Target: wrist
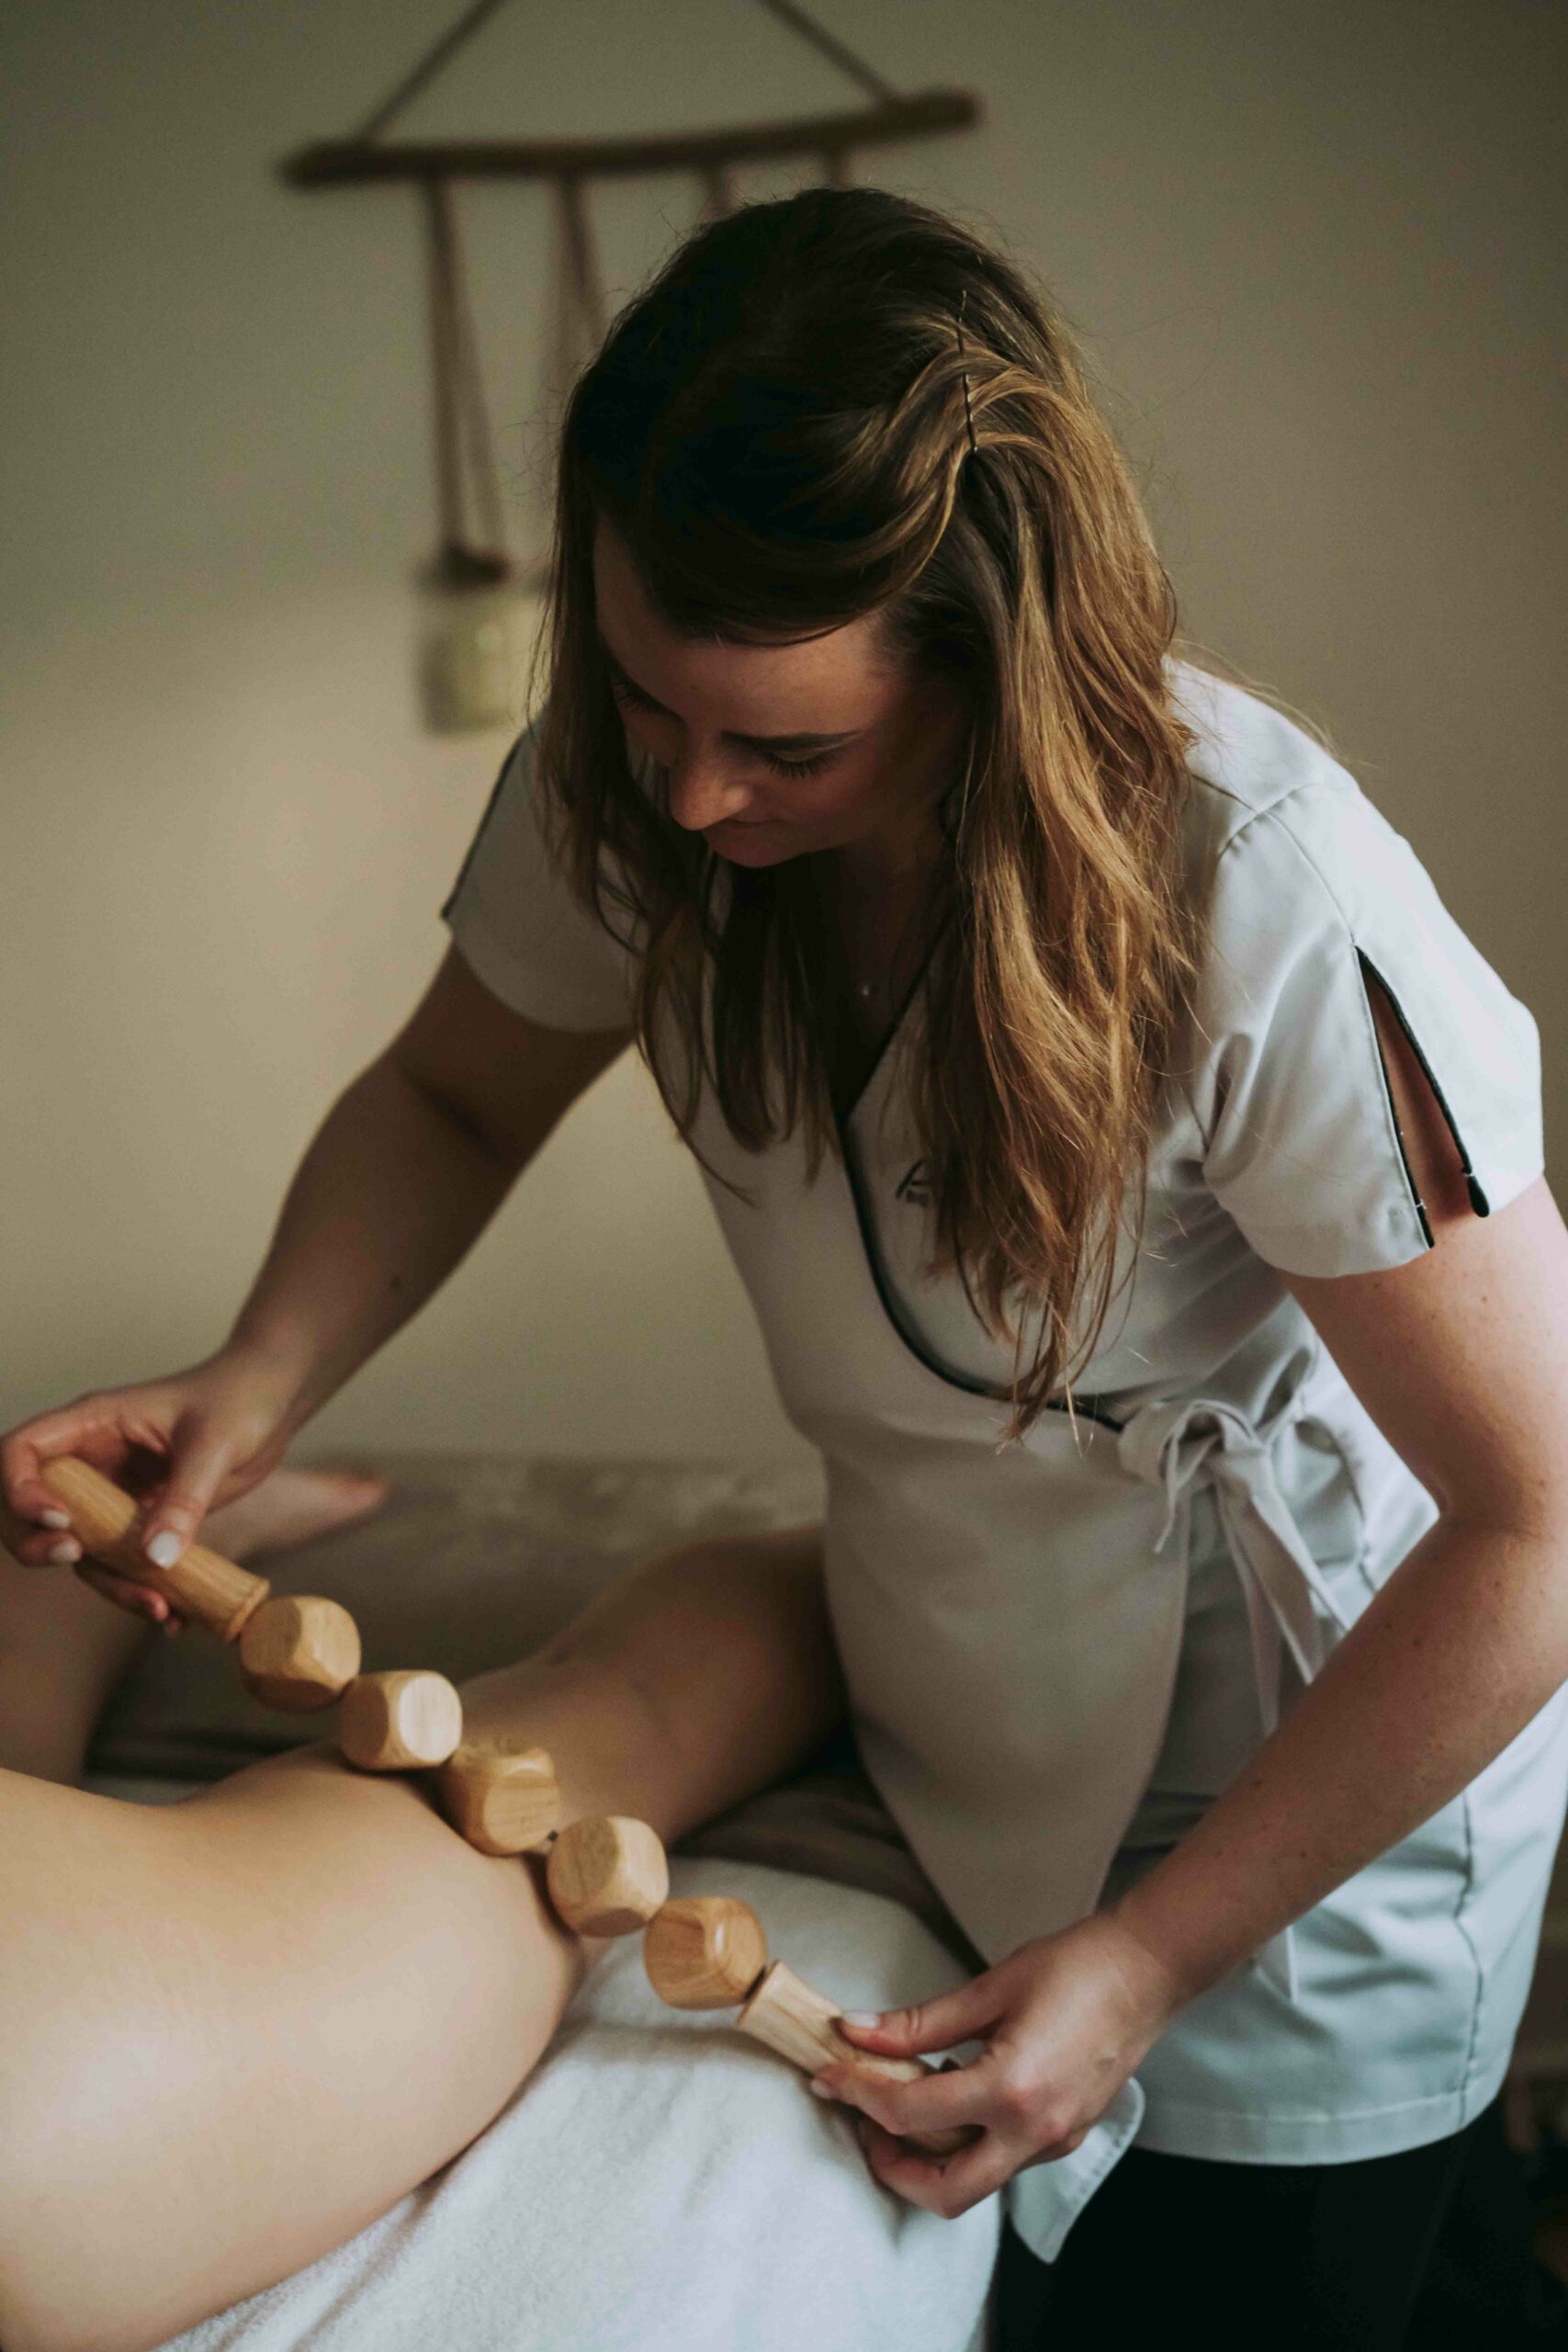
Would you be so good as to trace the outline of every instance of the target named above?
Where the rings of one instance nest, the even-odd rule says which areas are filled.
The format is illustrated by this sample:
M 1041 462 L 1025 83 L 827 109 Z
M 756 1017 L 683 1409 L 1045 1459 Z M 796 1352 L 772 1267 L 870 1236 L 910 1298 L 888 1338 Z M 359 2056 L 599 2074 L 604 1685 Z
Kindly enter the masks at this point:
M 1216 1959 L 1200 1936 L 1188 1932 L 1179 1910 L 1168 1899 L 1165 1886 L 1152 1883 L 1161 1875 L 1162 1862 L 1105 1908 L 1105 1915 L 1128 1942 L 1145 1978 L 1150 2000 L 1162 2011 L 1165 2023 L 1225 1975 L 1230 1962 Z
M 290 1439 L 316 1408 L 308 1391 L 313 1363 L 302 1349 L 251 1335 L 231 1337 L 216 1352 L 211 1363 L 239 1375 L 250 1389 L 259 1391 Z

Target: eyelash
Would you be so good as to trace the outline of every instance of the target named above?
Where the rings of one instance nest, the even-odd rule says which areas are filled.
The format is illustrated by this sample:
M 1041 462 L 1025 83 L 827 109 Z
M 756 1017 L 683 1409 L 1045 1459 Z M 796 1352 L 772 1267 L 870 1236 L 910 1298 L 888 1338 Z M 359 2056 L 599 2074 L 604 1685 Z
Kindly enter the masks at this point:
M 829 751 L 802 761 L 793 762 L 762 751 L 759 755 L 770 768 L 782 775 L 803 777 L 818 774 L 830 763 L 834 754 Z M 632 686 L 612 676 L 611 691 L 616 700 L 636 708 L 657 710 L 657 707 Z

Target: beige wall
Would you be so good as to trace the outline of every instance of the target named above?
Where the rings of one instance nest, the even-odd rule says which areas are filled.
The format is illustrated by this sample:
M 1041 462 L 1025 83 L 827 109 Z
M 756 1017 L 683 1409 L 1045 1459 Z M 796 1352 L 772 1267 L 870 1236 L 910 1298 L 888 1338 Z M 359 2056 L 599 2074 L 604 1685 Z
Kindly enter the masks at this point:
M 80 1390 L 171 1370 L 217 1344 L 254 1272 L 288 1179 L 325 1106 L 399 1024 L 444 949 L 440 906 L 482 808 L 506 736 L 434 741 L 419 733 L 411 686 L 409 570 L 433 536 L 415 216 L 402 191 L 299 198 L 269 176 L 279 152 L 356 120 L 451 11 L 433 0 L 315 8 L 231 0 L 220 8 L 28 0 L 7 16 L 11 187 L 6 201 L 4 920 L 0 924 L 0 1075 L 6 1115 L 0 1428 Z M 834 0 L 832 23 L 901 86 L 974 85 L 989 111 L 978 133 L 867 159 L 860 175 L 957 209 L 1044 271 L 1080 331 L 1140 477 L 1191 629 L 1313 715 L 1428 865 L 1453 910 L 1542 1023 L 1553 1155 L 1565 1141 L 1561 699 L 1565 490 L 1559 386 L 1564 294 L 1556 149 L 1566 20 L 1539 5 L 1190 5 Z M 798 1453 L 698 1181 L 642 1073 L 628 1062 L 580 1105 L 446 1290 L 326 1409 L 299 1442 Z M 766 17 L 707 0 L 596 0 L 592 7 L 504 17 L 408 130 L 609 131 L 814 108 L 842 95 L 831 73 Z M 545 214 L 537 198 L 485 191 L 468 216 L 502 458 L 520 519 L 536 478 Z M 694 218 L 695 190 L 674 178 L 619 189 L 600 207 L 613 301 L 624 298 Z M 758 175 L 746 196 L 799 184 Z

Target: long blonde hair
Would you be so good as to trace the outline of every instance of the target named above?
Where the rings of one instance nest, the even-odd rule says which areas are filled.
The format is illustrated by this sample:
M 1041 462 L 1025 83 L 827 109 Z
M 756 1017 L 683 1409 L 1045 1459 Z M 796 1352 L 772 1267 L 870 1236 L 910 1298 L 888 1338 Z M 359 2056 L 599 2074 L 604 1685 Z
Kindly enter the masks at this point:
M 716 854 L 671 821 L 631 769 L 597 631 L 592 548 L 599 517 L 613 522 L 665 625 L 707 641 L 759 642 L 878 614 L 886 660 L 912 678 L 940 673 L 958 689 L 969 725 L 967 772 L 945 808 L 942 921 L 919 990 L 915 1104 L 934 1216 L 933 1271 L 955 1269 L 986 1328 L 1015 1347 L 1008 1442 L 1019 1438 L 1091 1357 L 1112 1295 L 1118 1227 L 1141 1229 L 1153 1109 L 1196 967 L 1194 918 L 1184 885 L 1182 819 L 1193 732 L 1173 708 L 1165 662 L 1176 632 L 1176 600 L 1115 439 L 1090 398 L 1067 326 L 1019 266 L 948 217 L 887 190 L 821 187 L 741 209 L 694 232 L 621 313 L 571 392 L 562 425 L 537 752 L 547 808 L 578 891 L 616 937 L 627 914 L 637 931 L 637 1037 L 676 1127 L 689 1144 L 705 1080 L 737 1142 L 755 1152 L 803 1125 L 810 1173 L 839 1142 L 827 1079 L 836 1013 L 803 860 L 731 873 L 724 909 Z M 1010 1291 L 1041 1312 L 1033 1355 L 1005 1309 Z M 656 1016 L 671 1011 L 681 1068 L 666 1068 Z

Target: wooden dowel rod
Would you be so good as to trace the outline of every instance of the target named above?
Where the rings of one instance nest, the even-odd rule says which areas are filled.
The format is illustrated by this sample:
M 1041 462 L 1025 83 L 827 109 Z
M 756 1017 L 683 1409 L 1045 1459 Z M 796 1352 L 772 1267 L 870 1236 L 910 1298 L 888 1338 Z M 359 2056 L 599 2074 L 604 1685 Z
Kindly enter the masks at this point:
M 770 1965 L 737 2015 L 735 2025 L 810 2075 L 828 2063 L 844 2063 L 899 2082 L 920 2080 L 934 2070 L 922 2058 L 900 2059 L 866 2051 L 848 2041 L 837 2029 L 838 2007 L 779 1960 Z M 934 2154 L 948 2154 L 973 2141 L 976 2127 L 958 2126 L 907 2134 L 912 2143 Z
M 236 1641 L 252 1614 L 270 1591 L 270 1584 L 200 1544 L 190 1544 L 171 1569 L 164 1569 L 148 1560 L 132 1533 L 141 1518 L 141 1504 L 88 1462 L 64 1454 L 40 1464 L 39 1475 L 69 1512 L 73 1530 L 87 1553 L 101 1566 L 162 1594 L 183 1612 L 229 1642 Z
M 592 177 L 686 171 L 903 141 L 920 134 L 972 127 L 983 119 L 979 99 L 968 92 L 933 90 L 860 110 L 696 133 L 652 134 L 628 139 L 542 141 L 469 141 L 439 142 L 333 141 L 313 141 L 286 156 L 276 167 L 285 183 L 305 188 L 356 182 L 451 177 Z

